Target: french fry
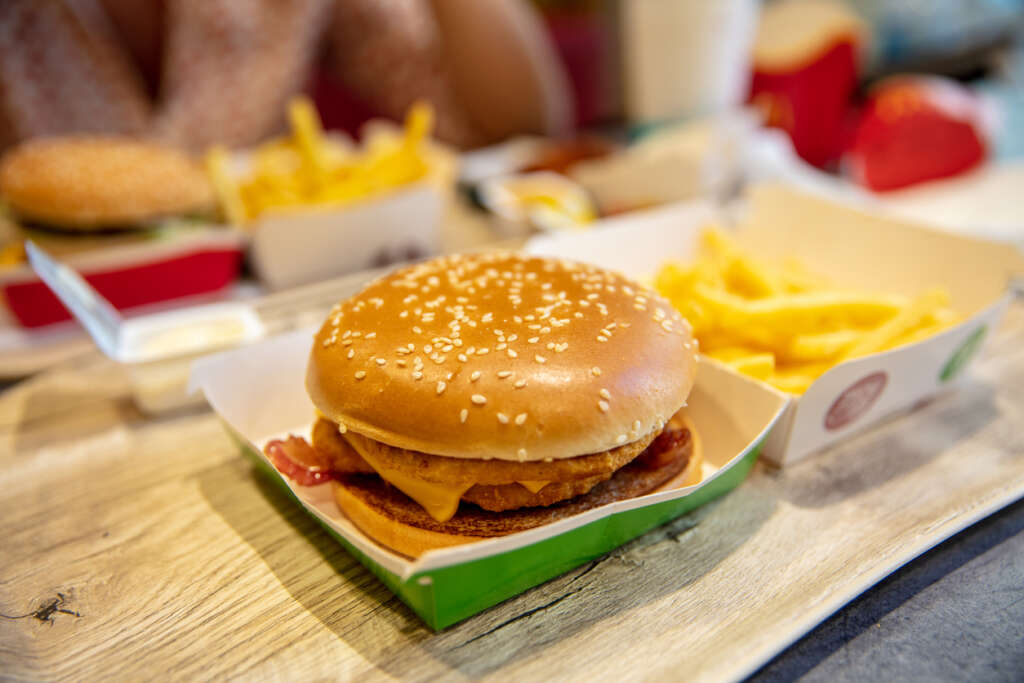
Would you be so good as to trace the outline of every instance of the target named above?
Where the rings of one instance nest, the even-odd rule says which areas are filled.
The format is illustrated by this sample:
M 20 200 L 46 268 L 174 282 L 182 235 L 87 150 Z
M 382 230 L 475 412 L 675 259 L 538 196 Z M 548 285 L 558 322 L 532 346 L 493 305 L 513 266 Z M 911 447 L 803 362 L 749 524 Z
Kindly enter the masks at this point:
M 240 225 L 247 219 L 246 207 L 239 192 L 239 187 L 229 169 L 229 158 L 227 152 L 223 147 L 215 146 L 209 150 L 204 161 L 205 168 L 213 186 L 215 194 L 224 214 L 225 219 L 232 225 Z
M 805 392 L 815 380 L 816 378 L 811 376 L 796 374 L 780 374 L 776 373 L 765 379 L 767 383 L 784 392 L 795 394 L 801 394 Z
M 717 262 L 721 279 L 731 293 L 748 298 L 762 298 L 780 293 L 777 278 L 765 268 L 756 263 L 740 251 L 732 237 L 718 228 L 705 230 L 702 236 L 703 250 L 710 255 L 713 262 Z
M 842 359 L 846 360 L 863 356 L 883 350 L 899 337 L 922 325 L 936 310 L 948 304 L 949 296 L 944 290 L 932 289 L 922 294 L 896 315 L 875 329 L 866 334 L 843 354 Z
M 292 128 L 296 148 L 313 183 L 318 184 L 326 181 L 329 167 L 323 151 L 323 133 L 320 120 L 315 108 L 311 101 L 304 97 L 294 98 L 289 104 L 288 111 L 289 122 Z
M 787 348 L 781 354 L 786 361 L 811 361 L 836 358 L 859 341 L 865 333 L 861 330 L 842 329 L 829 332 L 804 334 L 795 336 L 791 339 Z
M 207 154 L 206 167 L 225 215 L 231 223 L 241 224 L 266 212 L 316 204 L 342 205 L 363 199 L 418 180 L 442 165 L 450 176 L 452 163 L 438 147 L 429 148 L 427 143 L 433 124 L 433 112 L 428 104 L 418 103 L 411 108 L 400 131 L 379 129 L 360 150 L 344 138 L 326 136 L 313 104 L 306 98 L 297 98 L 288 105 L 288 117 L 292 131 L 290 136 L 265 143 L 252 151 L 250 172 L 240 180 L 231 172 L 227 152 L 221 148 L 212 148 Z M 444 182 L 440 170 L 437 181 Z
M 709 356 L 729 365 L 739 372 L 758 379 L 765 379 L 772 375 L 775 369 L 775 356 L 769 352 L 762 352 L 742 347 L 726 347 L 718 350 L 707 352 Z
M 955 323 L 960 317 L 948 307 L 948 293 L 938 288 L 910 300 L 905 297 L 842 290 L 829 285 L 826 280 L 792 259 L 779 265 L 761 262 L 744 253 L 728 233 L 713 228 L 702 233 L 697 259 L 691 264 L 667 263 L 654 277 L 653 284 L 691 323 L 702 352 L 786 392 L 801 393 L 837 362 L 921 340 Z

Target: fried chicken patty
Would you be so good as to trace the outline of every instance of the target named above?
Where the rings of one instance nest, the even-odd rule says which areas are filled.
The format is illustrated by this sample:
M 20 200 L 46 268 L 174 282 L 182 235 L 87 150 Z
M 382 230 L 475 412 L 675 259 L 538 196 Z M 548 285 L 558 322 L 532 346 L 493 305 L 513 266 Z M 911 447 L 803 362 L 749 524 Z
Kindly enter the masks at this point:
M 548 462 L 521 462 L 498 460 L 476 460 L 440 456 L 393 447 L 350 431 L 342 435 L 334 422 L 320 417 L 313 428 L 313 447 L 331 459 L 334 470 L 344 473 L 371 473 L 376 472 L 359 454 L 354 445 L 370 454 L 389 468 L 428 482 L 455 487 L 473 483 L 460 498 L 491 511 L 502 511 L 526 507 L 547 506 L 585 494 L 641 455 L 662 431 L 652 432 L 633 442 L 608 451 Z M 525 486 L 524 482 L 543 486 L 535 491 Z M 678 448 L 674 458 L 681 455 L 685 449 Z

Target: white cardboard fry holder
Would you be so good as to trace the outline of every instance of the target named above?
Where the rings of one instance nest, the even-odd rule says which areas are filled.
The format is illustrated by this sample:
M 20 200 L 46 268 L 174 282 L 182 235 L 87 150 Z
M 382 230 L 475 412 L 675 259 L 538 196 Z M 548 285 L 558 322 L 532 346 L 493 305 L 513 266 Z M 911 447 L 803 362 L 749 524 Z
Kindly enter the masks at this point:
M 1011 279 L 1024 273 L 1024 257 L 1008 245 L 936 231 L 772 185 L 755 187 L 735 235 L 740 244 L 758 256 L 769 259 L 796 258 L 813 271 L 825 274 L 838 285 L 865 291 L 913 296 L 930 287 L 943 286 L 950 292 L 952 308 L 964 316 L 962 322 L 920 342 L 842 363 L 822 375 L 802 396 L 795 398 L 765 447 L 764 456 L 777 464 L 789 464 L 936 394 L 957 379 L 1001 319 L 1013 296 L 1009 286 Z M 710 223 L 726 224 L 730 217 L 706 202 L 671 206 L 603 222 L 603 226 L 588 233 L 538 238 L 527 247 L 530 252 L 583 261 L 618 270 L 640 280 L 651 277 L 666 260 L 691 261 L 701 229 Z
M 261 451 L 266 442 L 288 433 L 308 436 L 316 413 L 303 384 L 313 333 L 310 328 L 271 338 L 250 346 L 203 358 L 195 362 L 191 384 L 201 389 L 243 451 L 279 483 L 345 547 L 436 630 L 445 627 L 598 556 L 737 487 L 746 476 L 789 400 L 784 394 L 720 366 L 700 367 L 686 412 L 703 444 L 705 480 L 687 487 L 672 481 L 650 494 L 616 502 L 530 530 L 470 544 L 430 551 L 414 560 L 388 550 L 365 535 L 339 511 L 333 496 L 333 482 L 312 486 L 300 486 L 276 472 Z
M 265 213 L 251 224 L 251 255 L 254 267 L 262 281 L 275 290 L 327 279 L 356 271 L 436 254 L 440 247 L 440 230 L 443 201 L 441 192 L 430 182 L 422 181 L 386 194 L 343 206 L 311 206 Z

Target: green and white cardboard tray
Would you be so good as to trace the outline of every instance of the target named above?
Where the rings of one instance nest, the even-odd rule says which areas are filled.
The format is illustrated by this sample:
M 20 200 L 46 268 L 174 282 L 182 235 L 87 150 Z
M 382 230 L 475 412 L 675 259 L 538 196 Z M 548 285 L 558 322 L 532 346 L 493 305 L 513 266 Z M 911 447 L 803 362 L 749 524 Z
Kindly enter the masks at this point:
M 1011 278 L 1024 276 L 1024 258 L 1012 245 L 950 234 L 880 215 L 866 208 L 810 196 L 773 183 L 752 187 L 744 204 L 727 212 L 706 202 L 682 203 L 604 221 L 601 230 L 534 239 L 526 248 L 531 253 L 572 259 L 615 269 L 640 281 L 649 280 L 667 260 L 686 262 L 694 258 L 702 229 L 710 224 L 728 227 L 738 214 L 734 235 L 740 245 L 759 257 L 779 261 L 793 257 L 812 271 L 829 277 L 837 286 L 862 291 L 913 296 L 940 285 L 950 293 L 952 307 L 964 317 L 961 322 L 920 342 L 838 364 L 815 381 L 803 395 L 794 398 L 764 448 L 763 457 L 777 465 L 789 465 L 865 429 L 898 412 L 907 410 L 955 383 L 1002 318 L 1013 296 L 1010 286 Z
M 672 488 L 672 482 L 654 493 L 604 506 L 558 522 L 500 538 L 428 552 L 414 561 L 377 545 L 341 514 L 333 499 L 332 483 L 305 488 L 280 475 L 262 455 L 262 446 L 270 439 L 290 433 L 309 435 L 315 412 L 304 388 L 306 364 L 314 330 L 298 331 L 195 362 L 190 385 L 201 389 L 245 454 L 277 481 L 347 549 L 434 629 L 444 628 L 593 559 L 650 530 L 728 492 L 740 484 L 753 465 L 764 442 L 786 407 L 786 395 L 720 366 L 702 362 L 686 409 L 703 443 L 706 479 L 696 486 Z

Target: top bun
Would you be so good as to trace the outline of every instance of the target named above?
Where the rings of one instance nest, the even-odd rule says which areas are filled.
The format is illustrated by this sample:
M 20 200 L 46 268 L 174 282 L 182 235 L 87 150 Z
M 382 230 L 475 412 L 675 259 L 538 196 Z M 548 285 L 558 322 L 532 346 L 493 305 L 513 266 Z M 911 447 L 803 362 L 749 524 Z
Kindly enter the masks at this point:
M 6 154 L 0 162 L 0 193 L 19 215 L 30 220 L 75 230 L 133 226 L 145 220 L 206 210 L 213 206 L 213 191 L 204 173 L 188 156 L 178 150 L 129 138 L 66 137 L 62 138 L 41 138 L 24 143 Z
M 362 292 L 336 306 L 314 339 L 305 384 L 314 404 L 325 416 L 356 432 L 395 447 L 451 457 L 531 461 L 572 457 L 613 449 L 657 430 L 685 404 L 696 372 L 696 347 L 690 325 L 660 296 L 618 274 L 592 266 L 503 252 L 445 257 L 402 269 L 371 284 Z

